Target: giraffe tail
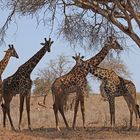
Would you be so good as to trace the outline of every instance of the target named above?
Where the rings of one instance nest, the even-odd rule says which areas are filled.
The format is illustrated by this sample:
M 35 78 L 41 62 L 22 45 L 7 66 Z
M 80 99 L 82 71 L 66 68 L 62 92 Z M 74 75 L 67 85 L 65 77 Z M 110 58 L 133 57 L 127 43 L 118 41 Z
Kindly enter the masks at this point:
M 138 113 L 139 119 L 140 117 L 140 113 L 139 106 L 140 105 L 136 104 L 136 109 Z

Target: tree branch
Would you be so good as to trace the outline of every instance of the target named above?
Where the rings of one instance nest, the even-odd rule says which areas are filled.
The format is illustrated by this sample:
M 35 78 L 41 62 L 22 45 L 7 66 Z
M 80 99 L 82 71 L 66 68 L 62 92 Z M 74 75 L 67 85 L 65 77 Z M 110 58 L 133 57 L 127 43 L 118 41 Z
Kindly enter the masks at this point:
M 16 5 L 15 3 L 11 12 L 7 18 L 4 24 L 0 29 L 0 44 L 4 42 L 4 37 L 6 33 L 6 29 L 7 30 L 10 23 L 12 20 L 13 15 L 14 16 L 16 9 Z
M 77 0 L 77 6 L 79 6 L 79 7 L 91 10 L 94 12 L 99 14 L 103 16 L 110 21 L 115 25 L 122 31 L 128 35 L 135 41 L 139 48 L 140 46 L 140 39 L 138 35 L 134 32 L 133 33 L 131 22 L 131 17 L 128 16 L 130 15 L 126 14 L 128 13 L 123 10 L 125 9 L 121 9 L 125 15 L 126 16 L 123 18 L 128 21 L 128 25 L 129 27 L 126 26 L 119 22 L 116 18 L 112 16 L 111 12 L 110 12 L 106 10 L 101 8 L 97 2 L 93 1 L 92 4 L 86 1 L 86 2 L 82 0 Z M 137 22 L 139 23 L 138 19 Z M 127 18 L 124 18 L 126 17 L 128 18 L 126 19 Z
M 125 17 L 124 19 L 127 21 L 128 25 L 128 28 L 131 32 L 133 30 L 132 27 L 131 21 L 131 17 L 130 16 L 124 8 L 120 3 L 121 2 L 115 2 L 119 9 L 124 13 Z

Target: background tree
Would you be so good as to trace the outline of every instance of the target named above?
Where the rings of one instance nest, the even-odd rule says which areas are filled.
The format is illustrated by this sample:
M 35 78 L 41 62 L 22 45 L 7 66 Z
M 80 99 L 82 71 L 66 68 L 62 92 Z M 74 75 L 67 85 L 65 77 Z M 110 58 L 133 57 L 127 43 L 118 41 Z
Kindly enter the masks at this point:
M 50 91 L 51 85 L 57 77 L 59 77 L 63 75 L 68 72 L 68 71 L 70 68 L 70 64 L 71 62 L 69 61 L 67 56 L 64 56 L 64 54 L 60 54 L 62 55 L 57 56 L 57 58 L 50 60 L 48 64 L 47 62 L 46 68 L 45 66 L 44 68 L 39 70 L 37 74 L 37 78 L 34 81 L 34 91 L 33 89 L 34 94 L 39 95 L 47 95 Z
M 67 40 L 71 43 L 80 43 L 84 46 L 92 47 L 100 42 L 102 43 L 108 34 L 114 35 L 114 33 L 117 38 L 121 39 L 125 37 L 129 37 L 136 43 L 139 48 L 140 46 L 140 39 L 139 35 L 140 23 L 140 0 L 56 0 L 9 0 L 5 1 L 1 0 L 0 8 L 7 8 L 10 10 L 9 15 L 3 26 L 0 31 L 1 37 L 0 35 L 2 41 L 4 34 L 8 26 L 8 24 L 12 21 L 14 16 L 17 15 L 23 16 L 30 15 L 37 18 L 38 24 L 43 20 L 43 23 L 48 25 L 50 23 L 53 28 L 53 24 L 58 25 L 59 33 Z M 44 14 L 39 14 L 44 10 Z

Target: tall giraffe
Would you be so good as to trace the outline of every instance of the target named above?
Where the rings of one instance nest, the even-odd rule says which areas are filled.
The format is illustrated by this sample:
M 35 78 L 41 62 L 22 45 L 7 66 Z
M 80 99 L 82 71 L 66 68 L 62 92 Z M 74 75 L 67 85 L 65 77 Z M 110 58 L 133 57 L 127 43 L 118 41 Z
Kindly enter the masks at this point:
M 11 57 L 19 58 L 19 57 L 12 43 L 12 45 L 9 44 L 8 46 L 9 46 L 8 50 L 5 51 L 5 54 L 3 58 L 0 62 L 0 103 L 1 101 L 1 97 L 2 99 L 1 93 L 2 79 L 2 77 L 1 77 L 9 61 Z
M 70 71 L 70 72 L 56 79 L 52 85 L 51 90 L 52 88 L 52 93 L 54 101 L 53 107 L 55 116 L 56 126 L 57 130 L 61 131 L 60 130 L 58 123 L 58 109 L 61 114 L 67 128 L 69 127 L 64 114 L 63 107 L 61 106 L 63 106 L 65 94 L 67 94 L 73 92 L 77 92 L 78 95 L 79 93 L 79 96 L 77 96 L 74 112 L 73 129 L 75 129 L 76 117 L 79 101 L 80 100 L 82 116 L 83 120 L 83 127 L 85 127 L 85 120 L 84 97 L 84 93 L 86 93 L 86 88 L 87 82 L 86 77 L 89 72 L 89 68 L 87 65 L 87 69 L 81 68 L 80 63 L 81 57 L 79 56 L 76 57 L 72 57 L 76 60 L 76 64 Z M 108 53 L 110 49 L 121 50 L 122 50 L 122 48 L 116 40 L 111 37 L 109 37 L 106 42 L 104 46 L 99 53 L 85 62 L 86 64 L 90 64 L 96 67 L 97 66 L 99 65 Z
M 5 127 L 6 114 L 7 114 L 11 125 L 11 127 L 14 131 L 16 129 L 14 128 L 10 114 L 10 103 L 14 95 L 19 94 L 20 96 L 20 111 L 19 124 L 18 126 L 20 130 L 20 126 L 22 118 L 23 107 L 24 103 L 24 99 L 26 99 L 26 106 L 28 121 L 28 128 L 31 129 L 30 118 L 30 95 L 32 83 L 32 81 L 30 77 L 31 73 L 35 67 L 41 59 L 45 54 L 47 51 L 50 52 L 51 44 L 52 46 L 53 40 L 52 42 L 50 38 L 47 42 L 46 37 L 45 39 L 45 43 L 41 43 L 43 46 L 37 53 L 26 62 L 18 68 L 18 70 L 11 76 L 5 79 L 4 78 L 3 85 L 3 95 L 2 95 L 4 100 L 4 104 L 2 104 L 3 110 L 3 126 Z
M 120 88 L 121 85 L 120 84 L 118 88 L 117 84 L 113 84 L 113 85 L 116 89 L 115 88 L 116 92 L 114 93 L 111 89 L 112 94 L 111 95 L 107 95 L 109 94 L 105 91 L 107 90 L 105 89 L 108 83 L 107 83 L 103 81 L 102 82 L 100 86 L 100 92 L 102 97 L 109 102 L 112 102 L 108 100 L 110 99 L 109 96 L 113 96 L 113 98 L 123 96 L 129 108 L 130 114 L 130 128 L 132 128 L 132 120 L 133 112 L 135 112 L 136 118 L 136 123 L 137 121 L 137 115 L 138 115 L 140 119 L 139 105 L 137 103 L 136 92 L 136 88 L 133 82 L 129 80 L 124 79 L 119 76 L 118 77 L 120 79 L 120 83 L 122 80 L 124 84 L 123 88 L 125 85 L 125 89 L 124 90 L 121 86 Z M 112 74 L 116 75 L 117 78 L 117 75 L 116 73 L 112 71 Z M 110 80 L 114 80 L 114 78 L 112 79 L 108 79 Z M 126 95 L 129 93 L 129 96 Z M 125 92 L 126 89 L 126 94 Z M 114 107 L 115 109 L 115 106 Z

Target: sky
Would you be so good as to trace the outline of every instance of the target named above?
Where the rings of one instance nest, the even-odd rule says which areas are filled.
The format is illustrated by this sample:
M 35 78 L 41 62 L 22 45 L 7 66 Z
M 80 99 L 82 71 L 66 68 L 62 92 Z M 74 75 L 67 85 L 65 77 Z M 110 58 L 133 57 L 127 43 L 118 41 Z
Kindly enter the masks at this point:
M 8 44 L 13 44 L 19 56 L 19 59 L 13 58 L 11 58 L 7 67 L 3 74 L 2 79 L 4 79 L 13 74 L 18 68 L 18 67 L 24 63 L 31 57 L 42 47 L 39 43 L 44 42 L 44 38 L 46 37 L 47 38 L 51 37 L 54 42 L 51 48 L 51 52 L 49 53 L 47 52 L 35 68 L 31 76 L 33 80 L 37 77 L 36 73 L 37 75 L 38 70 L 44 68 L 49 61 L 49 60 L 54 59 L 59 55 L 63 54 L 67 56 L 73 61 L 74 66 L 75 62 L 71 57 L 73 54 L 74 56 L 76 52 L 79 52 L 87 58 L 92 57 L 95 52 L 85 52 L 82 48 L 78 47 L 74 50 L 69 44 L 69 43 L 65 42 L 62 37 L 58 39 L 58 36 L 54 34 L 50 36 L 50 32 L 47 27 L 48 26 L 44 26 L 41 24 L 36 28 L 37 24 L 35 19 L 31 19 L 30 17 L 23 17 L 25 18 L 20 18 L 15 21 L 17 21 L 17 25 L 13 23 L 11 24 L 10 25 L 8 30 L 7 31 L 7 35 L 5 38 L 5 44 L 3 44 L 0 48 L 0 61 L 3 57 L 5 53 L 3 51 L 8 49 Z M 140 50 L 137 46 L 132 40 L 128 40 L 128 45 L 131 45 L 129 53 L 124 51 L 121 55 L 121 56 L 129 70 L 132 74 L 131 76 L 131 80 L 133 81 L 136 86 L 137 91 L 140 92 L 140 69 L 139 71 L 140 63 Z M 94 93 L 99 92 L 99 86 L 100 82 L 98 81 L 92 81 L 91 83 L 93 91 Z M 5 14 L 4 12 L 0 18 L 0 28 L 5 19 Z

